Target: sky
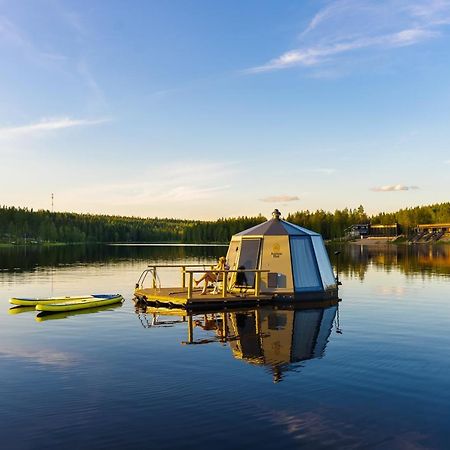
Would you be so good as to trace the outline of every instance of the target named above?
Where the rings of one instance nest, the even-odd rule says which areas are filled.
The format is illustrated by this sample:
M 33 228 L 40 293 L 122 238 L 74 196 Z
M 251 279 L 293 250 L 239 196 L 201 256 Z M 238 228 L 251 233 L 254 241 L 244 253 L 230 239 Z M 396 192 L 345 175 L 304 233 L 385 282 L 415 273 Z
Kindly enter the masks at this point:
M 141 216 L 211 219 L 261 213 L 267 217 L 276 206 L 284 215 L 299 210 L 357 208 L 361 203 L 369 214 L 450 200 L 450 0 L 340 0 L 138 1 L 0 0 L 0 204 L 50 210 L 54 192 L 54 210 Z

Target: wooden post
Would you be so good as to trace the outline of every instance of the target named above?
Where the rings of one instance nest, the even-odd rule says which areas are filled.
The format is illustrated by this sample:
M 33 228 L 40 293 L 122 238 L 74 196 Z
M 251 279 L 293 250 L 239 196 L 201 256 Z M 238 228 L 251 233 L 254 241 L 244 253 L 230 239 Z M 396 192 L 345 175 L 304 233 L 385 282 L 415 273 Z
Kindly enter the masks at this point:
M 258 270 L 258 272 L 256 272 L 255 287 L 255 297 L 259 297 L 260 291 L 260 284 L 261 278 L 261 274 Z
M 222 313 L 222 339 L 225 341 L 227 337 L 227 313 Z
M 260 333 L 260 314 L 259 309 L 255 309 L 255 326 L 256 334 L 259 335 Z
M 185 272 L 186 266 L 181 266 L 182 280 L 182 288 L 185 288 L 186 286 Z
M 191 344 L 193 343 L 193 318 L 190 314 L 188 317 L 188 343 Z
M 153 266 L 153 277 L 152 286 L 155 290 L 156 286 L 156 273 L 157 269 L 156 266 Z
M 192 272 L 188 272 L 189 276 L 188 290 L 187 295 L 187 300 L 189 300 L 192 298 L 193 286 L 193 274 Z
M 222 282 L 222 296 L 224 299 L 227 295 L 227 272 L 223 272 L 222 275 L 223 275 Z

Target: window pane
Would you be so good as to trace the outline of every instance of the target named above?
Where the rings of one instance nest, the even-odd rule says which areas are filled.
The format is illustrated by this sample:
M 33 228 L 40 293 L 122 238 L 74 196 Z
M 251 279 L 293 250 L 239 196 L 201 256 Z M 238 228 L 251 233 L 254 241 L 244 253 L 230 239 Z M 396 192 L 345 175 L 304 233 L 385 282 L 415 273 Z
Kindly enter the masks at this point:
M 318 265 L 323 284 L 325 289 L 332 286 L 335 286 L 336 282 L 330 262 L 323 240 L 320 236 L 312 236 L 312 241 L 317 260 Z
M 238 267 L 249 269 L 258 269 L 259 254 L 260 244 L 261 239 L 242 239 L 241 249 L 239 258 Z M 255 273 L 250 272 L 246 272 L 245 276 L 249 287 L 254 287 L 255 277 Z
M 298 291 L 313 291 L 322 290 L 322 284 L 316 266 L 315 258 L 311 244 L 310 237 L 291 237 L 291 253 L 295 290 Z

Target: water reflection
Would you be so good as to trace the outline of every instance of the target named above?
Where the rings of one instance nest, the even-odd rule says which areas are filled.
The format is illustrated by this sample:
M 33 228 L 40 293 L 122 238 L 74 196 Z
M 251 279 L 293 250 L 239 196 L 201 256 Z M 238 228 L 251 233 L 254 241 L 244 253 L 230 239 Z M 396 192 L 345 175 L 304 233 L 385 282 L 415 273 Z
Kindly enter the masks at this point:
M 276 310 L 272 308 L 262 308 L 254 311 L 249 314 L 233 313 L 228 315 L 228 326 L 230 330 L 229 341 L 234 357 L 250 363 L 266 366 L 273 374 L 274 383 L 280 381 L 284 372 L 296 368 L 301 361 L 323 357 L 337 311 L 337 305 L 323 309 L 299 310 Z
M 339 308 L 345 322 L 344 335 L 339 334 L 337 305 L 295 311 L 265 307 L 200 313 L 145 310 L 136 315 L 131 299 L 135 279 L 152 260 L 172 264 L 184 259 L 201 263 L 213 261 L 224 252 L 222 247 L 167 249 L 113 248 L 97 246 L 71 254 L 71 248 L 53 249 L 10 262 L 0 254 L 1 267 L 22 267 L 23 273 L 0 272 L 0 323 L 1 433 L 3 448 L 148 448 L 182 448 L 276 447 L 291 448 L 448 448 L 450 345 L 449 321 L 450 305 L 448 301 L 450 246 L 363 247 L 351 245 L 341 249 L 340 262 L 343 283 Z M 116 311 L 72 313 L 66 319 L 35 323 L 36 311 L 8 315 L 9 296 L 50 296 L 55 285 L 55 295 L 95 292 L 122 292 L 128 300 Z M 176 269 L 161 281 L 168 284 L 180 279 Z M 57 269 L 35 269 L 36 265 L 65 264 Z M 152 419 L 151 434 L 143 432 L 143 422 Z M 33 418 L 24 428 L 24 417 L 28 417 L 33 404 Z M 337 248 L 329 249 L 332 259 Z
M 48 320 L 57 320 L 80 315 L 93 314 L 104 311 L 111 311 L 122 307 L 122 303 L 116 303 L 118 304 L 108 305 L 92 308 L 75 310 L 71 311 L 57 312 L 39 312 L 36 316 L 36 322 L 42 322 Z M 36 311 L 35 306 L 14 306 L 9 308 L 8 313 L 11 315 L 15 315 L 25 313 L 35 313 Z
M 339 322 L 338 303 L 326 307 L 310 309 L 284 309 L 274 306 L 266 306 L 229 311 L 211 312 L 201 314 L 182 310 L 172 310 L 164 308 L 149 307 L 136 310 L 140 322 L 145 328 L 156 327 L 166 327 L 185 322 L 187 337 L 183 344 L 201 344 L 216 343 L 229 344 L 233 357 L 247 363 L 264 367 L 271 373 L 274 382 L 282 381 L 284 372 L 296 370 L 307 360 L 323 357 L 333 326 L 337 333 L 342 333 Z
M 425 275 L 450 275 L 450 245 L 377 245 L 366 245 L 349 244 L 345 245 L 328 247 L 331 261 L 336 263 L 336 257 L 331 250 L 339 249 L 341 253 L 339 257 L 340 274 L 348 277 L 357 278 L 364 280 L 366 274 L 370 267 L 373 266 L 387 272 L 397 269 L 401 272 L 408 276 L 420 274 Z
M 112 305 L 108 305 L 92 308 L 75 310 L 71 311 L 57 312 L 39 312 L 36 316 L 36 322 L 43 322 L 48 320 L 52 320 L 65 319 L 69 317 L 98 313 L 104 311 L 111 311 L 122 307 L 122 303 Z
M 224 252 L 224 246 L 208 247 L 188 246 L 147 247 L 96 245 L 71 245 L 73 246 L 42 247 L 38 246 L 6 248 L 0 248 L 0 271 L 6 272 L 15 271 L 34 271 L 41 267 L 57 267 L 69 265 L 115 263 L 132 261 L 137 262 L 142 261 L 143 267 L 149 263 L 176 263 L 187 261 L 197 261 L 214 260 Z M 388 272 L 397 268 L 406 275 L 424 274 L 443 275 L 450 275 L 450 245 L 368 245 L 348 244 L 328 246 L 328 252 L 333 265 L 336 266 L 336 250 L 340 250 L 339 263 L 341 275 L 363 280 L 370 266 L 374 266 Z
M 103 263 L 113 261 L 123 261 L 136 260 L 149 261 L 156 263 L 169 261 L 182 261 L 188 258 L 216 258 L 223 250 L 223 246 L 214 247 L 202 246 L 146 246 L 148 247 L 128 245 L 118 246 L 102 244 L 93 244 L 89 245 L 39 246 L 21 246 L 5 248 L 0 248 L 0 271 L 33 271 L 39 267 L 54 267 L 77 264 L 84 264 Z
M 15 306 L 9 308 L 8 313 L 12 315 L 20 314 L 26 312 L 34 312 L 35 310 L 35 306 Z

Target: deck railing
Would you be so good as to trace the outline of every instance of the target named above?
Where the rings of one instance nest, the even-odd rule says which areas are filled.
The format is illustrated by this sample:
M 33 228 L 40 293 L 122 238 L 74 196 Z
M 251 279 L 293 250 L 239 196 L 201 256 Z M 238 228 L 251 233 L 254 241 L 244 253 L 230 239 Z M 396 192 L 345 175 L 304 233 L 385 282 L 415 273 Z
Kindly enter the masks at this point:
M 254 296 L 258 297 L 260 293 L 261 279 L 261 273 L 268 273 L 270 270 L 250 269 L 244 269 L 230 270 L 226 269 L 220 270 L 212 268 L 212 269 L 215 274 L 223 274 L 221 279 L 222 285 L 222 296 L 223 298 L 227 297 L 228 291 L 228 274 L 239 273 L 255 273 L 255 279 Z M 204 273 L 212 271 L 211 270 L 185 270 L 185 273 L 188 274 L 188 287 L 187 295 L 188 299 L 192 298 L 193 286 L 193 277 L 195 273 Z
M 148 273 L 152 273 L 152 286 L 155 290 L 157 287 L 157 273 L 158 269 L 169 268 L 179 268 L 181 272 L 181 284 L 182 288 L 187 289 L 187 298 L 190 299 L 193 297 L 194 285 L 194 274 L 213 272 L 218 275 L 222 274 L 221 280 L 218 281 L 222 283 L 221 293 L 223 298 L 226 298 L 228 294 L 228 274 L 249 273 L 254 273 L 255 277 L 254 292 L 254 296 L 257 297 L 260 295 L 261 279 L 261 274 L 270 272 L 269 270 L 253 269 L 238 269 L 234 270 L 224 269 L 220 270 L 216 269 L 214 265 L 202 264 L 183 264 L 179 265 L 175 264 L 163 265 L 158 265 L 154 264 L 149 266 L 141 275 L 136 285 L 136 288 L 143 287 L 143 284 Z M 186 275 L 188 276 L 188 280 L 186 280 Z M 204 268 L 208 266 L 208 270 Z

